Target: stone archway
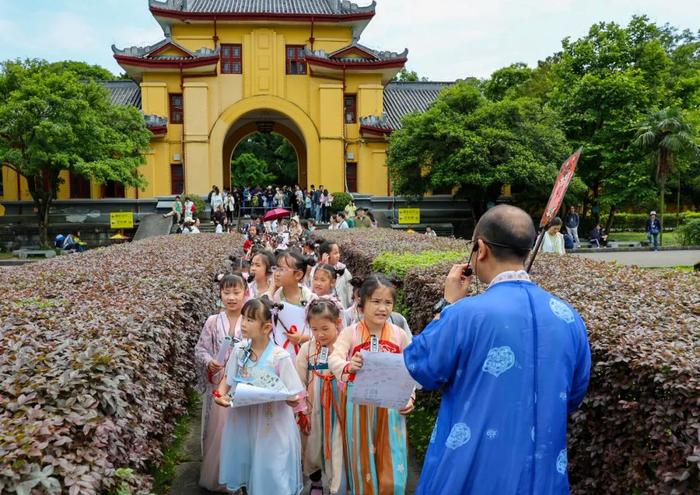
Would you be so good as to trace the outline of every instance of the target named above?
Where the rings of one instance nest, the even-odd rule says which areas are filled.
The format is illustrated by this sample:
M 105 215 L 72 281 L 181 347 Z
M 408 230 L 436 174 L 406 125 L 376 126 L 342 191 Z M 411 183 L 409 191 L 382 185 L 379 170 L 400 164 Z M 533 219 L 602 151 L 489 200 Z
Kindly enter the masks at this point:
M 321 179 L 319 132 L 312 120 L 301 108 L 288 100 L 268 95 L 245 98 L 230 106 L 219 116 L 209 135 L 209 174 L 215 184 L 226 184 L 230 179 L 230 158 L 236 146 L 245 136 L 258 131 L 258 122 L 272 122 L 273 131 L 288 139 L 297 152 L 299 167 L 299 185 L 307 188 L 309 179 Z
M 297 183 L 303 187 L 307 187 L 308 177 L 308 156 L 306 144 L 301 132 L 294 122 L 278 112 L 266 110 L 251 112 L 243 116 L 233 124 L 226 136 L 222 150 L 223 174 L 223 184 L 227 185 L 231 184 L 231 157 L 237 146 L 248 136 L 257 132 L 272 132 L 280 135 L 287 139 L 294 149 L 297 157 Z

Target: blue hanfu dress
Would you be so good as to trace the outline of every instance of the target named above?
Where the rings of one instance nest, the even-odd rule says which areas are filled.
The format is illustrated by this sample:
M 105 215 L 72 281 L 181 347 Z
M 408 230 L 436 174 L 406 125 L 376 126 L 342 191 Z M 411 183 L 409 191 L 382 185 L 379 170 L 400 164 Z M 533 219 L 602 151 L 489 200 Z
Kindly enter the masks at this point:
M 568 414 L 577 408 L 586 393 L 590 371 L 590 352 L 584 323 L 573 308 L 531 282 L 523 272 L 507 272 L 481 295 L 465 298 L 446 308 L 439 319 L 431 323 L 404 351 L 404 361 L 412 377 L 427 390 L 442 389 L 443 394 L 438 417 L 429 445 L 416 494 L 539 494 L 569 494 L 566 438 Z
M 246 486 L 248 495 L 297 495 L 303 490 L 303 484 L 300 434 L 294 417 L 294 411 L 285 401 L 232 408 L 223 431 L 219 482 L 232 492 Z M 270 342 L 261 357 L 256 362 L 243 358 L 245 351 L 243 344 L 238 343 L 226 366 L 226 382 L 233 388 L 239 383 L 247 383 L 254 386 L 272 388 L 293 393 L 303 393 L 303 387 L 291 357 L 286 350 Z

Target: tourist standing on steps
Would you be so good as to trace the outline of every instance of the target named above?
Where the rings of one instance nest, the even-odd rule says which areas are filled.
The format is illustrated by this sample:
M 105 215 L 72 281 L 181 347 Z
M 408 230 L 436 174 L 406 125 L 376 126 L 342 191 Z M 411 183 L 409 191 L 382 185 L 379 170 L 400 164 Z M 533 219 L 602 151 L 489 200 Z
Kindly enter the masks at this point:
M 650 243 L 654 251 L 659 251 L 659 235 L 661 231 L 661 224 L 659 220 L 656 215 L 656 211 L 651 211 L 649 217 L 646 222 L 646 226 L 645 229 Z
M 565 224 L 567 232 L 571 237 L 573 241 L 576 248 L 580 247 L 580 243 L 578 235 L 578 229 L 580 221 L 579 216 L 574 206 L 571 206 L 568 213 L 565 217 Z
M 218 211 L 220 206 L 223 206 L 224 201 L 223 200 L 223 196 L 217 186 L 215 186 L 211 194 L 209 202 L 211 211 L 210 212 L 210 218 L 213 223 L 214 221 L 215 213 Z
M 486 212 L 478 222 L 473 236 L 474 246 L 469 265 L 454 265 L 446 280 L 443 299 L 436 305 L 437 319 L 429 324 L 404 351 L 404 362 L 411 376 L 427 390 L 442 390 L 442 398 L 438 417 L 429 444 L 416 494 L 500 494 L 568 494 L 566 433 L 568 416 L 579 406 L 587 390 L 590 374 L 591 356 L 584 322 L 571 306 L 533 283 L 523 268 L 534 242 L 536 233 L 532 220 L 526 212 L 512 206 L 499 205 Z M 482 294 L 468 297 L 473 276 L 464 272 L 469 267 L 486 288 Z

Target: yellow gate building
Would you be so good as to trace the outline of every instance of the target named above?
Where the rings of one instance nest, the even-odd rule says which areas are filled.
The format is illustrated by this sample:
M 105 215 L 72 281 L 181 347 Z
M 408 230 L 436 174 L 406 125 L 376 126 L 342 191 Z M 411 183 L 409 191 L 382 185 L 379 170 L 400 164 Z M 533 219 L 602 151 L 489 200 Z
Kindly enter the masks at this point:
M 445 84 L 389 82 L 405 66 L 408 50 L 398 53 L 371 49 L 359 43 L 361 34 L 375 14 L 375 4 L 362 6 L 343 0 L 149 0 L 150 12 L 162 27 L 165 39 L 148 47 L 112 48 L 116 60 L 133 81 L 105 82 L 114 102 L 137 106 L 142 110 L 153 136 L 145 164 L 140 169 L 148 184 L 143 190 L 123 189 L 117 184 L 101 185 L 64 173 L 58 199 L 155 198 L 179 193 L 206 194 L 212 185 L 229 186 L 231 157 L 236 145 L 253 132 L 275 132 L 287 138 L 297 152 L 299 185 L 322 185 L 330 190 L 383 196 L 391 193 L 386 164 L 388 136 L 407 112 L 425 110 Z M 0 200 L 30 200 L 25 184 L 4 167 Z

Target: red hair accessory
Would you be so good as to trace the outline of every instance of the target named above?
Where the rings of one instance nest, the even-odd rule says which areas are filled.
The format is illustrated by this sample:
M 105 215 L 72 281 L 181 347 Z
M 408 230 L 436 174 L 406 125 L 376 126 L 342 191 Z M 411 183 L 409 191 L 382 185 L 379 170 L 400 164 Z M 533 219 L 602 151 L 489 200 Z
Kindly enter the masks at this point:
M 212 395 L 217 398 L 221 398 L 222 396 L 218 389 L 213 391 Z

